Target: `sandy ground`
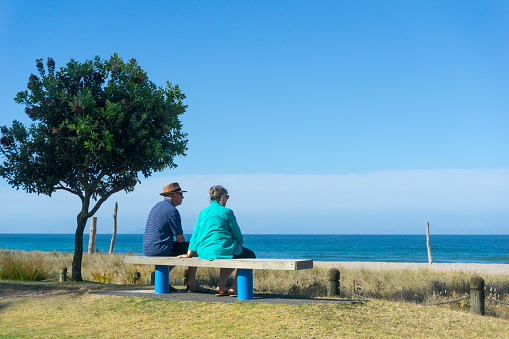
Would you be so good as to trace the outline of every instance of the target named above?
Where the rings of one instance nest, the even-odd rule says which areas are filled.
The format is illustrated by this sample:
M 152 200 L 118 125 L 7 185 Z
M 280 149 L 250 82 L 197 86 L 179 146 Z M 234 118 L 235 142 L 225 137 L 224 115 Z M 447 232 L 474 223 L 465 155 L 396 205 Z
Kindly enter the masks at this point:
M 390 262 L 336 262 L 314 261 L 314 265 L 341 269 L 341 267 L 350 268 L 384 269 L 392 270 L 393 269 L 427 269 L 441 271 L 462 271 L 483 274 L 481 273 L 496 274 L 505 274 L 509 275 L 509 264 L 488 264 L 466 263 L 435 263 L 431 264 L 425 263 L 412 263 Z

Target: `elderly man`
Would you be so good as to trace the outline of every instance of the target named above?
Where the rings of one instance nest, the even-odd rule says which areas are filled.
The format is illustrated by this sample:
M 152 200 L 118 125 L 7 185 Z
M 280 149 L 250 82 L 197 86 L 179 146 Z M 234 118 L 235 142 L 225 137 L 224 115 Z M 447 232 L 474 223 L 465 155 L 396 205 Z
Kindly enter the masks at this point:
M 189 243 L 185 241 L 182 228 L 180 215 L 176 207 L 182 204 L 184 191 L 181 189 L 179 184 L 175 182 L 163 187 L 163 192 L 159 194 L 165 198 L 155 205 L 151 210 L 147 220 L 143 241 L 143 251 L 146 256 L 176 256 L 187 253 Z M 187 292 L 203 293 L 208 293 L 209 290 L 198 286 L 196 282 L 196 267 L 189 267 L 189 274 L 186 288 Z M 177 292 L 178 290 L 169 285 L 169 292 Z M 170 265 L 169 272 L 175 267 Z

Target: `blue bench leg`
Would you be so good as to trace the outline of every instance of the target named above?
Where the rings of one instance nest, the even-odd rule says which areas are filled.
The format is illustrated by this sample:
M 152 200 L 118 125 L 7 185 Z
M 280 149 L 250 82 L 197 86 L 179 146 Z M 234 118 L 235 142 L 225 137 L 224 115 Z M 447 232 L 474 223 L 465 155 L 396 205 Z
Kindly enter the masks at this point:
M 253 269 L 237 269 L 237 298 L 242 300 L 253 299 Z
M 165 294 L 169 293 L 169 266 L 163 265 L 155 265 L 155 283 L 154 281 L 155 289 L 155 293 L 158 294 Z

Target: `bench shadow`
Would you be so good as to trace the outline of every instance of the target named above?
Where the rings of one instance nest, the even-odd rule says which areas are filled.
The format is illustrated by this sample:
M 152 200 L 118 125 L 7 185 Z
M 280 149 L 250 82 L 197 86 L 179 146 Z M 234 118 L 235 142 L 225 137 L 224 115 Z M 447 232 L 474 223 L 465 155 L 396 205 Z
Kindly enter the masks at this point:
M 137 285 L 123 285 L 109 284 L 87 281 L 76 282 L 72 281 L 60 282 L 23 281 L 5 280 L 0 280 L 0 295 L 5 295 L 20 296 L 34 294 L 43 294 L 50 293 L 54 294 L 77 293 L 84 293 L 94 291 L 98 291 L 115 290 L 120 288 L 125 289 L 134 289 L 141 288 Z
M 1 314 L 2 310 L 9 308 L 9 306 L 13 303 L 7 300 L 1 300 L 0 298 L 0 312 Z
M 336 302 L 351 303 L 362 302 L 362 300 L 349 299 L 335 298 L 318 298 L 303 296 L 284 295 L 270 294 L 255 294 L 253 299 L 258 300 L 264 300 L 262 299 L 271 300 L 275 299 L 288 300 L 296 300 L 313 302 Z

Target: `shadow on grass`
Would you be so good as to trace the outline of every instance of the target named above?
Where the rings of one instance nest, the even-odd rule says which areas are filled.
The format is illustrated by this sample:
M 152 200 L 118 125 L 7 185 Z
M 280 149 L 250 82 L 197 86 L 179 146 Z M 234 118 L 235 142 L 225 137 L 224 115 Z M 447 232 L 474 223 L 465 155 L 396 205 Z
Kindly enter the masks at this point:
M 4 308 L 5 309 L 9 308 L 9 307 L 12 303 L 12 302 L 5 300 L 0 299 L 0 314 Z
M 10 296 L 27 296 L 35 294 L 54 294 L 77 293 L 85 293 L 95 291 L 99 291 L 119 289 L 134 289 L 139 288 L 139 286 L 129 285 L 107 284 L 87 281 L 77 282 L 70 281 L 64 282 L 49 282 L 27 281 L 0 280 L 0 297 L 7 298 Z
M 269 299 L 294 300 L 323 301 L 340 302 L 353 303 L 366 301 L 368 300 L 361 300 L 349 299 L 329 297 L 310 297 L 299 295 L 266 294 L 260 293 L 262 294 L 258 293 L 254 295 L 256 299 Z
M 180 293 L 173 293 L 162 295 L 153 293 L 153 286 L 139 285 L 129 285 L 109 284 L 86 281 L 78 282 L 34 282 L 6 280 L 0 280 L 0 298 L 2 298 L 2 307 L 8 307 L 8 299 L 13 298 L 28 298 L 36 296 L 52 296 L 68 294 L 83 294 L 87 293 L 112 295 L 121 296 L 136 296 L 144 298 L 151 298 L 170 299 L 186 301 L 227 302 L 262 302 L 282 304 L 330 303 L 347 303 L 349 304 L 365 302 L 360 300 L 324 297 L 313 298 L 300 295 L 291 295 L 260 293 L 256 293 L 253 299 L 249 300 L 239 300 L 235 298 L 216 297 L 213 290 L 208 294 L 202 295 L 194 293 L 182 293 L 184 290 Z

